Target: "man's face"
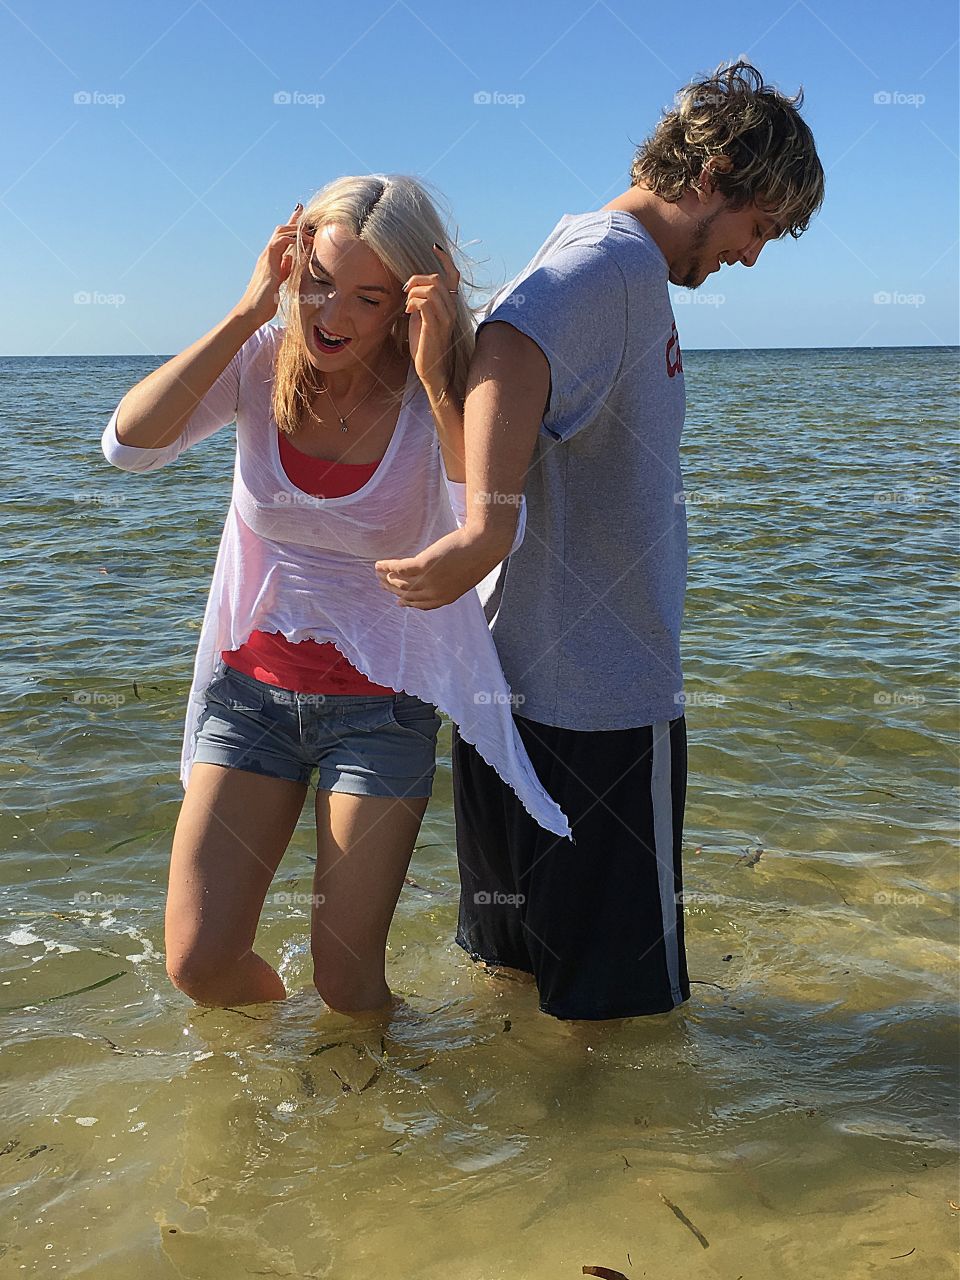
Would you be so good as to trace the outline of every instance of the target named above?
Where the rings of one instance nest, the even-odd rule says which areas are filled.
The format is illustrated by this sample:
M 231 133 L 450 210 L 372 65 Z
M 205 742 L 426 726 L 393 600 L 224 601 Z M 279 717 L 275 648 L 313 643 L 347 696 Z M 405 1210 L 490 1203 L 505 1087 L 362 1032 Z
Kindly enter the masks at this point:
M 752 204 L 733 210 L 719 193 L 714 193 L 707 204 L 700 204 L 687 241 L 670 264 L 669 282 L 682 287 L 695 288 L 703 284 L 710 274 L 719 271 L 721 266 L 738 264 L 753 266 L 766 242 L 779 236 L 781 229 L 772 217 Z

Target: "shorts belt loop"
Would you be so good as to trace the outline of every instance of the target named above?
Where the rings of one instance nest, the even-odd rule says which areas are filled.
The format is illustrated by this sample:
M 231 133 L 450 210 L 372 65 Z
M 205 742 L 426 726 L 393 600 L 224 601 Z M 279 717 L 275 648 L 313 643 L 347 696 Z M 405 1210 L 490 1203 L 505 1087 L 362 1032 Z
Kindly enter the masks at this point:
M 303 734 L 304 734 L 302 721 L 301 706 L 301 695 L 299 692 L 295 694 L 297 706 L 299 733 L 301 744 L 303 741 Z

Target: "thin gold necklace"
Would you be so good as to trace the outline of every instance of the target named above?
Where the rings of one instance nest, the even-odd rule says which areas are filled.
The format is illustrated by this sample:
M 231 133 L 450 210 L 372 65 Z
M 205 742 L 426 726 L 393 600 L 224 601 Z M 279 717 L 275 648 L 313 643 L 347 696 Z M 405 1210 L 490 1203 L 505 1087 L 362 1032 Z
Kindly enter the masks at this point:
M 344 433 L 348 432 L 347 420 L 364 402 L 379 383 L 380 379 L 376 378 L 367 392 L 345 416 L 341 414 L 325 381 L 319 390 L 326 393 L 330 400 L 340 424 L 340 430 Z M 309 413 L 315 420 L 323 425 L 322 420 L 313 412 L 312 408 L 308 402 L 307 407 Z

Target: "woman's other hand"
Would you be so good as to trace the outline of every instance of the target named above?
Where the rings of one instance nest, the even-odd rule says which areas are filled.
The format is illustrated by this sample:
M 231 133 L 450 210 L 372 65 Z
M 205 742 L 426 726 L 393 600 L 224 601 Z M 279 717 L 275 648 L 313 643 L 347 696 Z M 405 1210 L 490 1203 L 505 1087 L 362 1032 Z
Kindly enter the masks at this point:
M 450 346 L 455 317 L 460 274 L 447 253 L 436 242 L 432 247 L 438 259 L 438 273 L 414 275 L 402 286 L 407 298 L 405 309 L 409 317 L 409 350 L 418 375 L 432 401 L 441 401 L 448 387 L 452 369 Z
M 234 312 L 252 317 L 259 326 L 268 322 L 276 314 L 279 304 L 279 289 L 289 276 L 292 268 L 298 223 L 303 213 L 303 206 L 298 202 L 288 223 L 277 226 L 259 257 L 248 285 Z

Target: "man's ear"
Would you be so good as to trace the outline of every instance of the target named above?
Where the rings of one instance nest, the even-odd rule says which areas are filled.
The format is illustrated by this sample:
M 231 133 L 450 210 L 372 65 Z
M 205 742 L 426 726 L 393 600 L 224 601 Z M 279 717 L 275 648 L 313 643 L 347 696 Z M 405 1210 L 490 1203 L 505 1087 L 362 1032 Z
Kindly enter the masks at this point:
M 695 185 L 698 197 L 704 203 L 715 191 L 714 175 L 731 173 L 733 166 L 733 162 L 729 157 L 722 155 L 708 156 L 704 162 Z

